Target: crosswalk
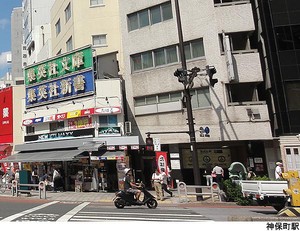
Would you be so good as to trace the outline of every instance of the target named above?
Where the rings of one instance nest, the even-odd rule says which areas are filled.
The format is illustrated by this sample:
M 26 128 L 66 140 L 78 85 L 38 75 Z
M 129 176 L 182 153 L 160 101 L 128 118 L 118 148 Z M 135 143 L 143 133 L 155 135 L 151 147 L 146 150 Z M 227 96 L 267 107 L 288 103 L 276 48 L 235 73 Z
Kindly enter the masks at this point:
M 208 221 L 212 221 L 201 214 L 185 214 L 180 211 L 176 210 L 161 210 L 157 213 L 152 211 L 146 210 L 148 212 L 132 212 L 127 210 L 123 212 L 118 210 L 116 211 L 81 211 L 72 217 L 69 221 L 82 222 L 93 222 L 116 221 L 136 221 L 159 222 L 191 222 Z
M 182 208 L 175 208 L 159 207 L 155 209 L 149 209 L 146 207 L 133 207 L 121 209 L 118 209 L 113 206 L 101 206 L 100 204 L 87 202 L 71 203 L 65 203 L 57 201 L 54 201 L 35 206 L 29 209 L 12 214 L 6 217 L 0 217 L 0 222 L 22 222 L 39 221 L 62 222 L 105 222 L 109 221 L 116 222 L 144 221 L 149 222 L 196 222 L 213 221 L 206 217 L 191 210 Z

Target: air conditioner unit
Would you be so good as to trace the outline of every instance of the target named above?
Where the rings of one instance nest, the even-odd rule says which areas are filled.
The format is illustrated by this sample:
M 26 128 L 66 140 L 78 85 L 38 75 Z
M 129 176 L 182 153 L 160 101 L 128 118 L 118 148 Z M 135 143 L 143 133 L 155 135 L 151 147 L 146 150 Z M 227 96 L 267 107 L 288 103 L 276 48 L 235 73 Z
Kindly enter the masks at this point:
M 132 133 L 131 126 L 131 122 L 130 121 L 126 121 L 125 124 L 125 126 L 124 131 L 126 135 L 131 134 Z

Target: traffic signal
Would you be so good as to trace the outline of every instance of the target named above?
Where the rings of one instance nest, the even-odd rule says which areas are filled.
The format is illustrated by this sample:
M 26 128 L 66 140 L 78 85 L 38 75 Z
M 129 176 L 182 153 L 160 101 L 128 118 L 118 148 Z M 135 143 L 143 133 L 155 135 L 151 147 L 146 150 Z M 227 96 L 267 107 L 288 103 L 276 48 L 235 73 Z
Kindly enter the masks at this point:
M 184 68 L 180 68 L 178 69 L 174 72 L 174 76 L 175 76 L 177 77 L 179 82 L 184 83 L 186 83 L 187 79 L 187 70 L 182 69 Z
M 206 68 L 207 75 L 209 76 L 209 81 L 211 86 L 214 87 L 214 86 L 218 81 L 218 79 L 213 79 L 213 75 L 217 72 L 214 66 L 211 66 L 207 65 Z
M 148 134 L 146 140 L 146 150 L 151 151 L 155 150 L 154 149 L 153 138 L 150 137 L 150 134 Z

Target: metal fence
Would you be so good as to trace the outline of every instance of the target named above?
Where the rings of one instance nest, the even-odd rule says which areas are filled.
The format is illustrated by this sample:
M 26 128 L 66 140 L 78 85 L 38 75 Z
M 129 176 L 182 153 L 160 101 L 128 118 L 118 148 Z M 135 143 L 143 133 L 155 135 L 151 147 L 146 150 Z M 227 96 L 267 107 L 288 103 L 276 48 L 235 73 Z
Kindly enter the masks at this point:
M 195 185 L 187 185 L 183 182 L 178 182 L 177 184 L 177 188 L 178 192 L 179 202 L 188 202 L 190 201 L 188 197 L 191 196 L 196 196 L 194 197 L 201 196 L 205 196 L 212 199 L 213 202 L 215 202 L 215 197 L 217 197 L 219 202 L 220 201 L 221 201 L 220 189 L 218 184 L 214 182 L 209 186 Z M 197 192 L 198 190 L 196 189 L 201 189 L 201 192 Z
M 15 180 L 13 180 L 11 184 L 11 191 L 12 195 L 18 197 L 21 193 L 25 193 L 30 195 L 34 194 L 38 194 L 40 199 L 46 199 L 46 182 L 42 181 L 41 181 L 37 184 L 22 184 Z

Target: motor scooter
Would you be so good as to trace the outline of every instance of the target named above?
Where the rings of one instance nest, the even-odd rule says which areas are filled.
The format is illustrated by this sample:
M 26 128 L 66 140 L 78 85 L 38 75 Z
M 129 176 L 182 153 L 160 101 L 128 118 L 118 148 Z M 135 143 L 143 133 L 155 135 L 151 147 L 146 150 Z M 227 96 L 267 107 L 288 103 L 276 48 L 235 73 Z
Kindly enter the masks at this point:
M 139 188 L 144 195 L 144 197 L 142 201 L 136 200 L 133 193 L 126 192 L 122 190 L 121 190 L 115 193 L 117 194 L 113 200 L 115 206 L 120 209 L 125 207 L 126 206 L 138 206 L 147 205 L 147 207 L 151 209 L 155 209 L 156 208 L 158 204 L 155 198 L 150 192 L 145 189 L 145 185 L 141 182 Z

